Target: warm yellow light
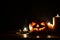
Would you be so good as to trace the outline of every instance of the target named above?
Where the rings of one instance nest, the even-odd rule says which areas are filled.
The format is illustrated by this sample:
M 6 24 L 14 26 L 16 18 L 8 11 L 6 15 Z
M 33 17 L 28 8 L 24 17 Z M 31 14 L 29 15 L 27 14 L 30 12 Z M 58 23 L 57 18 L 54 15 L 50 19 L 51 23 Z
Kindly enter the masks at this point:
M 28 30 L 25 26 L 23 30 L 24 31 L 28 31 Z
M 38 28 L 36 28 L 36 31 L 38 31 Z
M 45 29 L 45 27 L 41 28 L 39 28 L 40 31 Z
M 45 26 L 45 24 L 46 23 L 42 22 L 41 25 Z
M 45 27 L 42 27 L 44 28 L 41 28 L 42 31 Z
M 34 22 L 32 22 L 32 26 L 36 25 L 36 23 Z
M 36 38 L 39 38 L 39 36 L 36 36 Z
M 36 28 L 33 29 L 36 30 Z
M 23 37 L 26 38 L 27 38 L 27 34 L 23 34 Z
M 51 38 L 50 34 L 49 36 L 48 34 L 47 38 Z
M 38 31 L 38 28 L 34 28 L 34 30 Z
M 38 23 L 36 27 L 39 27 Z
M 55 24 L 55 20 L 53 16 L 53 27 Z
M 32 31 L 33 31 L 33 28 L 31 24 L 29 24 L 29 30 Z
M 39 28 L 39 31 L 41 31 L 41 28 Z
M 50 29 L 53 29 L 54 28 L 53 23 L 52 25 L 49 21 L 47 24 Z
M 56 17 L 60 17 L 58 13 Z
M 47 25 L 50 25 L 52 23 L 48 22 Z

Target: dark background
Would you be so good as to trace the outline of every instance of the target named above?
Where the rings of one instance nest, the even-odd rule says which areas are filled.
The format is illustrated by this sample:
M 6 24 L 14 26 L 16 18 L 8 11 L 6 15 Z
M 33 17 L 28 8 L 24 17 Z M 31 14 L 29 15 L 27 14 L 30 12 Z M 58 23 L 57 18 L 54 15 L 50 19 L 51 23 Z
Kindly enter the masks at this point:
M 16 30 L 23 27 L 25 21 L 25 17 L 28 21 L 29 22 L 33 20 L 37 20 L 38 18 L 38 21 L 40 17 L 42 19 L 40 20 L 51 21 L 53 16 L 56 16 L 57 12 L 59 15 L 60 11 L 60 2 L 58 1 L 53 0 L 55 1 L 48 1 L 44 0 L 46 1 L 7 1 L 3 4 L 5 4 L 4 7 L 4 13 L 3 18 L 4 22 L 3 20 L 4 24 L 4 26 L 3 26 L 3 22 L 2 25 L 3 27 L 0 27 L 2 28 L 2 32 L 8 32 L 6 31 Z M 19 25 L 20 25 L 20 26 L 19 27 Z

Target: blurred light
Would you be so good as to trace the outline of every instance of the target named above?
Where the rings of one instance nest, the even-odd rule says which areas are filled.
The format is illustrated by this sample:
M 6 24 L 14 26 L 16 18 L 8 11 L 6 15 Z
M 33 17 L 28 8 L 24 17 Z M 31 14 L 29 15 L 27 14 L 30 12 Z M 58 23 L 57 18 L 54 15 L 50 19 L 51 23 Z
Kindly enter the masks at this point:
M 34 28 L 34 30 L 39 31 L 38 28 Z
M 39 38 L 39 36 L 36 36 L 36 38 Z
M 21 32 L 21 28 L 19 31 Z
M 37 27 L 36 30 L 37 31 L 39 31 Z
M 47 38 L 51 38 L 50 34 L 49 36 L 48 34 Z
M 37 24 L 34 22 L 32 22 L 32 27 L 35 25 Z
M 39 31 L 41 31 L 41 28 L 39 28 Z
M 47 24 L 50 29 L 53 29 L 54 28 L 53 23 L 52 25 L 49 21 Z
M 26 38 L 27 38 L 27 34 L 23 34 L 23 37 Z
M 48 22 L 47 25 L 50 25 L 52 23 Z
M 58 13 L 56 17 L 59 17 L 59 15 Z
M 46 23 L 42 22 L 41 25 L 45 26 L 45 24 Z
M 41 28 L 42 31 L 45 27 L 42 27 L 44 28 Z
M 33 28 L 31 24 L 29 24 L 29 30 L 32 31 L 33 31 Z
M 30 33 L 25 33 L 28 34 Z
M 39 27 L 38 23 L 36 27 Z
M 25 26 L 23 30 L 24 31 L 28 31 L 28 30 Z
M 53 26 L 55 26 L 55 20 L 53 16 Z
M 19 34 L 17 31 L 16 34 Z

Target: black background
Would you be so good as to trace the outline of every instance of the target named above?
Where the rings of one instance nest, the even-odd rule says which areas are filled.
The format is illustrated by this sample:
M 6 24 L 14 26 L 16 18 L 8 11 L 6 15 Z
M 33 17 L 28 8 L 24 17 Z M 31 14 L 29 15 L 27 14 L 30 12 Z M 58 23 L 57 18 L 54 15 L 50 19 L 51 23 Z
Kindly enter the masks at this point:
M 45 20 L 49 20 L 50 21 L 52 17 L 56 15 L 58 13 L 59 15 L 60 11 L 60 2 L 58 1 L 53 0 L 55 1 L 45 1 L 47 0 L 43 1 L 28 1 L 24 0 L 26 1 L 7 1 L 3 4 L 5 4 L 4 7 L 4 13 L 3 18 L 4 22 L 3 20 L 4 24 L 4 26 L 0 28 L 2 28 L 2 31 L 5 31 L 3 32 L 11 30 L 16 30 L 20 28 L 19 25 L 22 27 L 24 25 L 25 19 L 25 18 L 30 22 L 32 19 L 35 20 L 38 18 L 45 18 Z M 2 25 L 3 25 L 3 24 L 2 23 Z

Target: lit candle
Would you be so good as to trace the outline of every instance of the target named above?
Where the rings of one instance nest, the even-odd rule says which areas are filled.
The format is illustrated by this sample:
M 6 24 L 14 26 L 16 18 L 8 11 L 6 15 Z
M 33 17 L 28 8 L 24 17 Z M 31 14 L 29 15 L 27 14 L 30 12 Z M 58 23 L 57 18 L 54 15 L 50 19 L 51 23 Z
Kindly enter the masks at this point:
M 28 31 L 28 30 L 25 26 L 23 30 L 24 31 Z
M 60 17 L 58 13 L 56 17 Z

